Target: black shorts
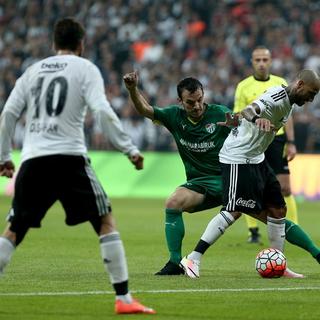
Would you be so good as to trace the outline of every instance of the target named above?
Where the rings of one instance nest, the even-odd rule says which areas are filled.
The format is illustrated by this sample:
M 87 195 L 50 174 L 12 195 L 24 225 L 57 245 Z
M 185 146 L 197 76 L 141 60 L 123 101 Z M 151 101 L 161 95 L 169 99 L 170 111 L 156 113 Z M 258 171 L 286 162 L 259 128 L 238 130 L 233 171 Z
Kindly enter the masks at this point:
M 286 138 L 285 134 L 281 134 L 283 135 L 274 136 L 276 137 L 274 139 L 265 152 L 265 156 L 268 162 L 268 163 L 273 170 L 276 175 L 281 174 L 290 174 L 287 157 L 286 158 L 285 150 Z
M 244 213 L 251 213 L 258 214 L 263 210 L 267 208 L 283 208 L 286 206 L 281 191 L 280 185 L 274 173 L 265 160 L 261 163 L 257 164 L 221 164 L 223 181 L 223 209 L 231 212 L 238 211 Z
M 16 232 L 21 228 L 35 227 L 36 228 L 41 226 L 41 221 L 50 207 L 59 199 L 66 213 L 66 225 L 74 225 L 87 221 L 95 221 L 100 216 L 105 215 L 111 212 L 111 207 L 107 197 L 92 168 L 89 159 L 83 156 L 59 155 L 50 155 L 31 159 L 23 162 L 16 177 L 15 188 L 15 192 L 12 204 L 12 208 L 9 213 L 8 219 L 11 223 L 11 230 Z

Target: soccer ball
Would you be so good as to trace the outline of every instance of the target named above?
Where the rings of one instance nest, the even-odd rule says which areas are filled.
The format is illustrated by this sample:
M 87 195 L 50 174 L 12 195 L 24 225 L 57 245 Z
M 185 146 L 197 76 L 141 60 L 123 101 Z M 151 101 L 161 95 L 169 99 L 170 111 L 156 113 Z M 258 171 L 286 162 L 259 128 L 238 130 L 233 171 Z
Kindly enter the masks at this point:
M 255 267 L 260 276 L 266 278 L 276 278 L 281 277 L 286 269 L 286 258 L 282 252 L 280 250 L 272 248 L 268 248 L 259 252 L 256 258 L 255 265 Z

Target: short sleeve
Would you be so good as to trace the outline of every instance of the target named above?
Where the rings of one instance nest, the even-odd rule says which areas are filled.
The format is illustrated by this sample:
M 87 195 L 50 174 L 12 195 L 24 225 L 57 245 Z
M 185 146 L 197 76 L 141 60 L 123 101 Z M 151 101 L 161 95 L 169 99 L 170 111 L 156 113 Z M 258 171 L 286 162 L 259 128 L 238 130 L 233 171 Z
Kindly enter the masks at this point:
M 174 121 L 175 121 L 177 117 L 177 113 L 179 109 L 179 107 L 175 106 L 170 106 L 162 108 L 155 106 L 153 107 L 154 111 L 154 121 L 155 123 L 159 123 L 163 125 L 169 129 L 169 131 L 171 127 L 174 126 Z

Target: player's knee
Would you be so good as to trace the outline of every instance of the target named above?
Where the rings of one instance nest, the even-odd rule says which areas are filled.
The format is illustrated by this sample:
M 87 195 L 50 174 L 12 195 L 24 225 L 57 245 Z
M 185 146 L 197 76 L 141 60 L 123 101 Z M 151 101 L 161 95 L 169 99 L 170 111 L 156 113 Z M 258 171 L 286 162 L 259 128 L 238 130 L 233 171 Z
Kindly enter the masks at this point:
M 183 206 L 183 200 L 182 202 L 179 198 L 175 197 L 169 197 L 171 198 L 167 199 L 165 205 L 166 209 L 181 209 Z
M 5 231 L 4 236 L 8 238 L 15 246 L 18 246 L 23 240 L 29 228 L 28 226 L 18 227 L 15 225 L 10 225 L 10 226 L 6 232 Z
M 239 219 L 240 218 L 242 214 L 239 212 L 230 212 L 230 213 L 234 219 L 235 220 Z
M 286 215 L 286 211 L 287 211 L 286 207 L 283 207 L 279 208 L 268 208 L 268 215 L 273 218 L 278 219 L 284 218 Z
M 95 219 L 90 220 L 91 223 L 96 232 L 101 235 L 110 233 L 115 231 L 115 221 L 111 213 L 109 213 L 101 217 L 98 217 Z

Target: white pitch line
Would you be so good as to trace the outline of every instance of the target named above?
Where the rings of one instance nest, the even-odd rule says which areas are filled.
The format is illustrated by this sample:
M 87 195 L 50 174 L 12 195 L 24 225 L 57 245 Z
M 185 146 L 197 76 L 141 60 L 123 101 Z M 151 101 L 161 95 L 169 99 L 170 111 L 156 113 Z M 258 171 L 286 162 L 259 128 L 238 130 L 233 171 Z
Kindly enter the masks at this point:
M 289 287 L 287 288 L 227 288 L 205 289 L 185 289 L 151 290 L 134 290 L 130 292 L 135 293 L 149 293 L 153 294 L 170 293 L 190 293 L 213 292 L 211 293 L 220 292 L 253 292 L 276 291 L 289 291 L 312 290 L 320 291 L 320 287 Z M 0 296 L 15 296 L 19 297 L 24 296 L 66 296 L 97 295 L 105 295 L 114 294 L 114 291 L 75 291 L 73 292 L 26 292 L 6 293 L 0 292 Z

